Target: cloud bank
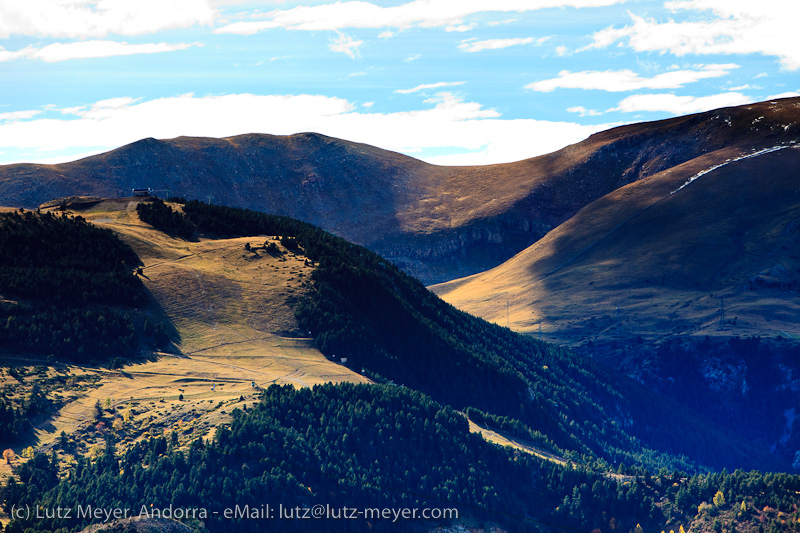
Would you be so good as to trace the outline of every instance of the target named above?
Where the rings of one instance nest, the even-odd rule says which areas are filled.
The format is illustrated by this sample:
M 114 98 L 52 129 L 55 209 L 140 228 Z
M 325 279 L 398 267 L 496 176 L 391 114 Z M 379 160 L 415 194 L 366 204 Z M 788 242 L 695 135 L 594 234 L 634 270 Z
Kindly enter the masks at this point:
M 102 40 L 92 40 L 67 43 L 54 43 L 40 48 L 29 46 L 17 51 L 0 50 L 0 62 L 22 59 L 40 60 L 46 62 L 58 62 L 76 59 L 97 58 L 144 54 L 162 53 L 187 49 L 197 45 L 182 43 L 175 44 L 161 43 L 129 44 L 125 42 L 121 42 Z
M 797 45 L 796 28 L 796 17 L 790 13 L 796 6 L 783 0 L 677 0 L 664 3 L 666 7 L 676 13 L 688 11 L 705 12 L 705 18 L 694 13 L 692 20 L 682 21 L 670 20 L 663 22 L 629 13 L 632 24 L 619 28 L 609 27 L 595 33 L 590 48 L 604 48 L 616 43 L 628 46 L 638 52 L 668 52 L 677 56 L 692 54 L 706 55 L 715 54 L 759 54 L 776 57 L 785 70 L 795 70 L 800 68 L 800 49 Z
M 645 89 L 675 89 L 700 80 L 725 76 L 732 70 L 739 67 L 735 64 L 714 64 L 703 66 L 694 70 L 675 70 L 656 75 L 650 78 L 645 78 L 630 70 L 617 70 L 572 72 L 565 70 L 561 71 L 557 77 L 528 84 L 526 88 L 533 91 L 548 92 L 562 88 L 593 90 L 601 90 L 611 92 L 624 92 Z
M 239 94 L 200 97 L 190 94 L 144 101 L 132 98 L 116 98 L 81 107 L 60 110 L 56 117 L 43 117 L 39 111 L 23 112 L 0 124 L 0 145 L 8 149 L 33 150 L 40 154 L 39 160 L 52 160 L 57 151 L 85 152 L 90 149 L 102 151 L 148 137 L 171 138 L 183 135 L 221 137 L 250 133 L 290 134 L 311 131 L 410 154 L 438 164 L 484 164 L 514 161 L 554 151 L 614 125 L 586 126 L 568 122 L 555 122 L 526 119 L 506 120 L 496 111 L 442 91 L 424 102 L 429 106 L 420 110 L 388 113 L 366 112 L 345 99 L 316 95 L 267 95 Z M 435 151 L 436 156 L 426 157 L 426 151 Z

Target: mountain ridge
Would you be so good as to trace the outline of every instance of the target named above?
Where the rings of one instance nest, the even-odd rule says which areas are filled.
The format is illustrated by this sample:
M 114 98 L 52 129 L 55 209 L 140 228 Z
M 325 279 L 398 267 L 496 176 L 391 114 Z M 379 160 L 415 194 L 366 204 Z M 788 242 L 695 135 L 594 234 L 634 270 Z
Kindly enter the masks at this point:
M 375 147 L 310 133 L 282 136 L 250 134 L 220 139 L 184 137 L 168 140 L 144 139 L 106 153 L 59 165 L 23 164 L 0 166 L 0 192 L 8 205 L 32 208 L 51 198 L 80 195 L 115 196 L 136 187 L 149 187 L 173 194 L 296 217 L 366 246 L 389 259 L 428 284 L 455 279 L 492 268 L 526 248 L 588 204 L 625 185 L 724 148 L 740 152 L 770 146 L 796 138 L 800 132 L 799 98 L 791 98 L 624 126 L 595 134 L 583 141 L 553 153 L 512 163 L 467 167 L 440 167 Z

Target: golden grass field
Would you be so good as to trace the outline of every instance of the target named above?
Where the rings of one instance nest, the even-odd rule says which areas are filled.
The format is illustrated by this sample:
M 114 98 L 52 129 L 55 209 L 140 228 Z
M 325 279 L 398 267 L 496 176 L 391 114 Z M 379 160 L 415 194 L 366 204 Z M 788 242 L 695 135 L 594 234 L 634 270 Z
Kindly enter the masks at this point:
M 502 433 L 477 424 L 468 418 L 470 431 L 475 433 L 479 433 L 485 440 L 500 446 L 509 447 L 527 453 L 534 455 L 542 459 L 558 463 L 563 465 L 567 463 L 565 459 L 545 450 L 539 448 L 526 441 L 512 437 Z

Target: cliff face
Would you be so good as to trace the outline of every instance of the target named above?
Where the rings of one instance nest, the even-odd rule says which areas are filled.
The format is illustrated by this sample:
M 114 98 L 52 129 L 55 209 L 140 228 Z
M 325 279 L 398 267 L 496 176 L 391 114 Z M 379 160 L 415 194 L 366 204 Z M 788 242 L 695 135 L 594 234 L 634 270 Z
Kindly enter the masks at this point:
M 441 282 L 492 268 L 529 246 L 591 202 L 623 186 L 724 148 L 744 151 L 797 139 L 800 123 L 799 99 L 788 99 L 612 129 L 551 154 L 510 164 L 467 167 L 438 167 L 383 149 L 309 133 L 288 136 L 246 135 L 220 139 L 182 137 L 170 140 L 145 139 L 98 156 L 60 165 L 0 165 L 0 195 L 5 205 L 33 207 L 53 198 L 75 195 L 115 196 L 129 193 L 132 187 L 153 187 L 161 195 L 171 194 L 288 215 L 316 224 L 392 259 L 426 283 Z

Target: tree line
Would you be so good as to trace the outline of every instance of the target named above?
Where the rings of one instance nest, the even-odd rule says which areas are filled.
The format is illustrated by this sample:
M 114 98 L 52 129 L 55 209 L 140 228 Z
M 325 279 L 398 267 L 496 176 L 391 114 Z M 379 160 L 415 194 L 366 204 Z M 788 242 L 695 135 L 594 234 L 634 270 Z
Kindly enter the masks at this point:
M 178 449 L 176 433 L 138 443 L 125 453 L 118 455 L 110 439 L 103 454 L 94 461 L 81 458 L 60 482 L 56 459 L 43 454 L 26 464 L 0 491 L 4 509 L 25 505 L 75 508 L 88 502 L 100 508 L 127 507 L 139 512 L 141 506 L 193 508 L 202 507 L 210 511 L 203 525 L 211 531 L 285 531 L 308 530 L 310 524 L 302 520 L 269 521 L 248 516 L 224 518 L 223 509 L 247 506 L 256 509 L 263 505 L 310 508 L 318 502 L 336 508 L 457 508 L 462 516 L 495 523 L 512 522 L 519 531 L 539 531 L 536 521 L 525 519 L 538 503 L 533 492 L 533 473 L 539 469 L 538 460 L 490 445 L 469 431 L 465 417 L 417 392 L 395 386 L 327 385 L 306 389 L 273 385 L 264 392 L 261 401 L 245 411 L 235 410 L 230 426 L 219 428 L 212 442 L 195 441 L 184 451 Z M 425 522 L 394 523 L 390 521 L 316 520 L 313 524 L 314 531 L 367 531 L 410 530 Z M 63 532 L 83 528 L 91 522 L 73 517 L 12 521 L 6 532 L 40 531 Z
M 132 270 L 141 263 L 133 250 L 110 231 L 94 226 L 81 217 L 24 211 L 0 214 L 0 294 L 54 302 L 135 305 L 143 303 L 146 295 L 142 283 Z
M 164 324 L 148 319 L 138 319 L 129 308 L 146 304 L 148 296 L 143 284 L 134 272 L 141 263 L 134 251 L 111 231 L 94 226 L 81 217 L 29 211 L 20 211 L 0 214 L 0 295 L 17 301 L 0 302 L 0 348 L 35 353 L 82 362 L 98 361 L 111 356 L 125 356 L 133 354 L 142 345 L 164 347 L 169 341 Z

